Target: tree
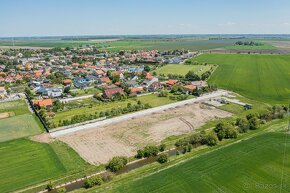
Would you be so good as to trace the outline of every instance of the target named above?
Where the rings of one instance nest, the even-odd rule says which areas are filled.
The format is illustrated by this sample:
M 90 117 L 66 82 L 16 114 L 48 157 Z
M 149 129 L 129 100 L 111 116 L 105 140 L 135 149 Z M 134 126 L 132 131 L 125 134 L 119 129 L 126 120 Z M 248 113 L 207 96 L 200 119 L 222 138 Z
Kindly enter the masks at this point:
M 253 117 L 249 119 L 249 129 L 254 130 L 256 130 L 258 128 L 259 124 L 258 118 L 257 117 Z
M 145 147 L 144 150 L 144 157 L 156 156 L 158 153 L 159 152 L 159 148 L 157 146 L 149 145 Z
M 144 151 L 140 149 L 136 151 L 138 152 L 137 153 L 136 158 L 138 158 L 139 159 L 144 157 Z
M 116 156 L 118 157 L 113 157 L 109 162 L 109 163 L 107 167 L 109 169 L 113 172 L 115 172 L 119 170 L 128 163 L 128 158 L 124 156 Z
M 144 67 L 144 71 L 147 72 L 151 71 L 150 70 L 150 66 L 146 65 Z
M 198 75 L 193 72 L 195 71 L 189 71 L 185 76 L 185 78 L 189 80 L 194 81 L 200 80 L 199 76 Z
M 216 145 L 218 143 L 218 139 L 217 135 L 213 132 L 208 133 L 205 137 L 206 141 L 206 143 L 207 145 L 212 146 Z
M 160 163 L 164 163 L 168 162 L 168 153 L 161 153 L 158 158 L 158 162 Z
M 239 128 L 239 132 L 242 133 L 246 133 L 249 129 L 250 128 L 248 120 L 245 118 L 239 118 L 236 120 L 236 124 Z
M 159 147 L 159 151 L 162 152 L 165 150 L 166 146 L 165 144 L 161 144 Z

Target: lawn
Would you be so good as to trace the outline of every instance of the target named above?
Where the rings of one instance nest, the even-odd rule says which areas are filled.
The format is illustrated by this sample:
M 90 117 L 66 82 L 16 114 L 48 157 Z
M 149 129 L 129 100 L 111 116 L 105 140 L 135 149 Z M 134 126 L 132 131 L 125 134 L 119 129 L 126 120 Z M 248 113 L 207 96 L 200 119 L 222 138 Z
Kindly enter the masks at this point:
M 284 148 L 290 145 L 290 141 L 285 138 L 285 133 L 275 132 L 268 132 L 249 139 L 196 157 L 188 160 L 183 163 L 150 175 L 146 175 L 146 171 L 140 175 L 135 177 L 136 180 L 121 181 L 124 183 L 115 183 L 111 190 L 106 189 L 105 192 L 184 192 L 290 192 L 290 148 Z M 288 123 L 284 123 L 271 126 L 269 129 L 275 130 L 286 131 Z
M 97 88 L 93 88 L 89 89 L 84 89 L 77 91 L 73 91 L 70 93 L 76 94 L 76 97 L 88 95 L 93 95 L 97 93 L 98 91 L 98 93 L 102 93 L 102 90 L 101 90 Z
M 65 168 L 54 152 L 52 148 L 47 144 L 33 142 L 27 139 L 21 138 L 22 139 L 13 140 L 8 142 L 4 142 L 0 143 L 0 184 L 0 192 L 9 192 L 34 184 L 39 183 L 47 179 L 53 178 L 65 173 Z
M 214 82 L 220 88 L 231 90 L 241 94 L 249 98 L 273 104 L 277 103 L 280 104 L 285 104 L 289 103 L 290 85 L 290 55 L 260 55 L 238 54 L 203 54 L 193 59 L 202 62 L 206 62 L 212 64 L 218 64 L 217 68 L 209 79 L 209 83 L 213 84 Z
M 210 70 L 212 66 L 213 65 L 206 65 L 208 66 L 200 65 L 192 65 L 174 64 L 169 64 L 152 71 L 155 72 L 159 75 L 159 74 L 163 74 L 167 75 L 168 74 L 177 74 L 185 76 L 188 72 L 189 71 L 193 71 L 200 75 L 206 71 Z
M 38 134 L 42 132 L 38 124 L 32 115 L 28 114 L 25 114 L 17 116 L 1 119 L 0 120 L 0 142 L 6 141 L 14 139 Z

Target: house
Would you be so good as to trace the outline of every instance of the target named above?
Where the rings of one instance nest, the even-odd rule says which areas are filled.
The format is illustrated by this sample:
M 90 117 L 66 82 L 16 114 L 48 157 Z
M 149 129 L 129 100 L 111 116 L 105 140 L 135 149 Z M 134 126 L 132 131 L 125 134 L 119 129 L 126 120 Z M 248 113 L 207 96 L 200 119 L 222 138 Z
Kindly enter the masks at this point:
M 103 91 L 103 97 L 107 98 L 111 98 L 115 96 L 116 93 L 121 93 L 119 94 L 124 95 L 124 92 L 122 88 L 111 88 L 113 89 L 108 89 Z
M 131 81 L 126 81 L 125 84 L 125 86 L 132 88 L 133 87 L 137 87 L 138 85 L 139 84 L 135 81 L 129 80 Z
M 44 107 L 44 106 L 48 109 L 52 107 L 53 106 L 52 99 L 45 99 L 41 100 L 33 101 L 33 105 L 36 105 L 34 104 L 41 106 L 39 107 Z
M 68 85 L 72 83 L 72 80 L 68 79 L 64 79 L 63 81 L 62 79 L 62 83 L 65 85 Z
M 148 88 L 152 83 L 157 82 L 158 82 L 158 78 L 149 74 L 148 72 L 147 74 L 144 81 L 143 80 L 143 85 L 147 86 Z
M 154 91 L 163 89 L 164 87 L 162 83 L 158 82 L 153 82 L 149 87 L 148 85 L 148 89 L 151 91 Z
M 95 70 L 97 71 L 93 71 L 93 75 L 100 78 L 101 77 L 105 75 L 104 71 L 102 70 Z
M 112 81 L 108 78 L 110 77 L 102 77 L 104 78 L 100 78 L 99 81 L 101 83 L 106 83 Z
M 92 83 L 98 80 L 98 78 L 96 76 L 88 75 L 85 77 L 86 81 L 87 81 Z
M 192 94 L 197 88 L 197 86 L 195 85 L 185 85 L 187 86 L 182 86 L 182 87 L 184 90 L 186 94 L 190 94 L 191 93 Z
M 144 90 L 142 88 L 136 87 L 135 88 L 131 88 L 131 94 L 139 94 Z
M 89 86 L 90 84 L 90 82 L 79 82 L 81 83 L 75 82 L 74 85 L 76 88 L 85 88 Z
M 86 79 L 85 79 L 81 77 L 76 77 L 75 79 L 74 77 L 74 82 L 77 83 L 82 83 L 86 82 Z
M 58 97 L 62 96 L 63 92 L 62 87 L 58 87 L 48 88 L 44 87 L 39 89 L 36 91 L 36 93 L 41 95 L 45 97 Z
M 6 93 L 7 95 L 5 88 L 4 87 L 0 87 L 0 99 L 6 98 L 5 97 Z
M 170 87 L 171 87 L 177 83 L 179 81 L 175 80 L 169 79 L 171 80 L 166 81 L 168 82 L 163 82 L 164 85 Z

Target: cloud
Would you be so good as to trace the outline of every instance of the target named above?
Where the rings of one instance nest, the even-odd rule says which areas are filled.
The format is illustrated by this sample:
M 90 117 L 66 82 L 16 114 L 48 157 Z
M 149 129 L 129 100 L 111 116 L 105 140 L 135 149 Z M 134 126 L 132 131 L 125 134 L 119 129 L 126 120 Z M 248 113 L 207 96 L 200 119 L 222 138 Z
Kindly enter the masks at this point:
M 285 22 L 281 25 L 284 25 L 289 26 L 290 24 L 289 22 Z
M 222 24 L 218 24 L 218 26 L 227 26 L 236 25 L 236 23 L 231 21 L 227 21 L 229 22 Z
M 229 21 L 228 23 L 227 21 L 227 25 L 235 25 L 237 23 L 233 22 Z

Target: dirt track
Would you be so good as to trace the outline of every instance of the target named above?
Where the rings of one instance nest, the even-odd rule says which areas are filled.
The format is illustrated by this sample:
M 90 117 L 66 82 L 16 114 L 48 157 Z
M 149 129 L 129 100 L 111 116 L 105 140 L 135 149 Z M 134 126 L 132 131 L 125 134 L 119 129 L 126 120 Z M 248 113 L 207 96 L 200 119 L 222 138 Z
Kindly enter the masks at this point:
M 216 109 L 210 109 L 202 105 L 194 103 L 174 108 L 168 110 L 153 114 L 122 121 L 117 123 L 114 123 L 95 129 L 84 130 L 79 132 L 68 135 L 58 137 L 58 139 L 68 144 L 76 151 L 87 161 L 96 165 L 108 162 L 113 156 L 122 155 L 133 156 L 136 152 L 136 150 L 148 144 L 157 144 L 167 137 L 174 135 L 180 135 L 186 133 L 192 132 L 192 128 L 179 118 L 184 119 L 193 125 L 195 129 L 200 128 L 206 121 L 214 119 L 217 117 L 223 118 L 231 115 L 230 113 Z

